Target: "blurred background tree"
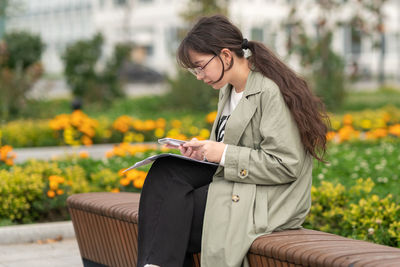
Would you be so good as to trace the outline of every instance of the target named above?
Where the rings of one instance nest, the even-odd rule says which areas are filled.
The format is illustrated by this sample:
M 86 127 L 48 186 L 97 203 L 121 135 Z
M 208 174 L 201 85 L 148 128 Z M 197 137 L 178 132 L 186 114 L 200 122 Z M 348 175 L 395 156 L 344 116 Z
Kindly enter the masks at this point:
M 73 97 L 89 102 L 98 102 L 105 104 L 116 98 L 123 96 L 123 90 L 118 77 L 118 70 L 129 56 L 131 49 L 129 45 L 118 44 L 114 49 L 113 55 L 104 63 L 104 67 L 100 68 L 101 63 L 99 62 L 102 56 L 102 52 L 103 38 L 101 34 L 97 34 L 92 39 L 79 41 L 76 42 L 67 47 L 62 57 L 65 67 L 65 74 L 67 82 L 71 89 Z
M 340 56 L 332 50 L 332 37 L 335 30 L 340 23 L 337 19 L 337 11 L 344 3 L 339 0 L 332 0 L 320 1 L 314 0 L 313 4 L 319 11 L 319 15 L 315 22 L 316 30 L 316 35 L 307 31 L 303 17 L 301 15 L 296 3 L 293 3 L 287 21 L 283 22 L 286 28 L 287 38 L 287 47 L 289 55 L 294 54 L 300 58 L 300 63 L 306 70 L 308 75 L 311 80 L 311 86 L 319 97 L 321 97 L 329 110 L 333 110 L 338 109 L 344 100 L 345 92 L 345 85 L 344 62 Z
M 366 0 L 362 1 L 357 1 L 358 8 L 354 9 L 357 10 L 352 20 L 354 22 L 352 26 L 364 35 L 369 36 L 373 43 L 373 47 L 379 50 L 379 59 L 377 68 L 378 70 L 378 81 L 381 87 L 385 84 L 385 67 L 384 69 L 386 54 L 386 33 L 384 21 L 385 21 L 385 15 L 383 11 L 383 8 L 388 1 L 386 0 Z
M 10 115 L 16 115 L 25 104 L 26 100 L 26 95 L 36 81 L 41 77 L 43 70 L 40 61 L 44 46 L 40 37 L 31 33 L 23 32 L 6 33 L 0 41 L 0 104 L 2 120 L 7 120 Z
M 180 66 L 178 66 L 178 71 L 176 77 L 167 79 L 167 81 L 171 89 L 167 96 L 166 95 L 168 105 L 183 109 L 191 109 L 199 111 L 209 111 L 217 108 L 216 107 L 218 92 L 202 81 L 200 81 L 188 71 L 182 70 Z M 193 26 L 201 16 L 207 16 L 215 14 L 219 14 L 228 15 L 228 0 L 190 0 L 188 3 L 187 8 L 180 13 L 181 16 L 189 27 Z M 187 33 L 187 30 L 180 32 L 180 37 L 182 40 Z
M 337 0 L 327 0 L 323 1 L 313 0 L 309 2 L 309 8 L 308 12 L 313 13 L 309 9 L 314 9 L 318 10 L 317 15 L 314 20 L 315 29 L 306 28 L 305 17 L 300 14 L 304 14 L 305 10 L 300 10 L 296 1 L 293 1 L 291 9 L 288 17 L 283 24 L 286 29 L 287 37 L 287 46 L 289 55 L 296 55 L 300 60 L 301 65 L 305 68 L 313 89 L 324 101 L 328 109 L 334 111 L 339 109 L 344 101 L 346 84 L 349 81 L 346 76 L 345 69 L 345 60 L 334 51 L 332 47 L 333 36 L 338 29 L 347 27 L 350 31 L 351 38 L 354 38 L 361 42 L 362 37 L 368 37 L 372 40 L 375 49 L 379 49 L 378 74 L 378 80 L 381 86 L 384 84 L 385 78 L 384 64 L 385 56 L 385 31 L 383 7 L 387 0 L 368 0 L 364 1 L 352 0 L 347 1 Z M 357 58 L 351 59 L 353 66 L 353 73 L 349 74 L 354 82 L 357 74 L 359 62 Z M 346 9 L 351 10 L 350 14 L 342 17 L 342 11 Z M 355 49 L 351 47 L 348 49 Z

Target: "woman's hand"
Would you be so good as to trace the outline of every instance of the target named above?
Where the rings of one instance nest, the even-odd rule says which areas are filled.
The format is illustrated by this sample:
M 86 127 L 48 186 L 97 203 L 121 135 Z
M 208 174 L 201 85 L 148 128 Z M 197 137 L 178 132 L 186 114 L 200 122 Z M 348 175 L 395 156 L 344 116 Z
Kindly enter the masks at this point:
M 197 139 L 193 139 L 190 141 L 185 143 L 179 147 L 183 155 L 199 160 L 205 160 L 212 162 L 219 163 L 220 161 L 226 145 L 224 143 L 207 140 L 203 141 L 198 141 Z
M 183 147 L 182 145 L 176 146 L 168 144 L 167 144 L 164 146 L 170 149 L 179 149 L 182 155 L 198 160 L 203 160 L 203 155 L 199 150 L 195 150 L 191 147 Z M 197 137 L 190 140 L 193 141 L 198 141 Z

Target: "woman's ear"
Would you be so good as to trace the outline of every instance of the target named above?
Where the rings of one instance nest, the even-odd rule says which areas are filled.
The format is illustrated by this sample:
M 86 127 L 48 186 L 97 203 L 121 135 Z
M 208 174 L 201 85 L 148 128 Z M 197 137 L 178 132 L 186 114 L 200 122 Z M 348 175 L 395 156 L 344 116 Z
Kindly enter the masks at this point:
M 221 58 L 223 61 L 225 65 L 229 66 L 233 56 L 232 57 L 232 52 L 231 50 L 227 48 L 223 48 L 221 51 Z

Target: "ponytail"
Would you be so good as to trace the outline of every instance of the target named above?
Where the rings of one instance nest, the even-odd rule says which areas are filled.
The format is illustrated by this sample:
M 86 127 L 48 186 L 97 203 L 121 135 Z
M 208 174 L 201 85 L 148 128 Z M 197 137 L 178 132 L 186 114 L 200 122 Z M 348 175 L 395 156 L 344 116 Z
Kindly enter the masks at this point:
M 326 152 L 326 135 L 328 128 L 326 123 L 330 122 L 325 110 L 325 106 L 321 100 L 312 93 L 306 81 L 300 77 L 280 60 L 274 53 L 261 43 L 251 41 L 247 43 L 252 55 L 248 58 L 250 66 L 253 66 L 255 71 L 259 72 L 275 82 L 278 86 L 288 107 L 296 122 L 299 130 L 302 142 L 308 152 L 315 158 L 320 161 L 324 162 L 324 156 Z

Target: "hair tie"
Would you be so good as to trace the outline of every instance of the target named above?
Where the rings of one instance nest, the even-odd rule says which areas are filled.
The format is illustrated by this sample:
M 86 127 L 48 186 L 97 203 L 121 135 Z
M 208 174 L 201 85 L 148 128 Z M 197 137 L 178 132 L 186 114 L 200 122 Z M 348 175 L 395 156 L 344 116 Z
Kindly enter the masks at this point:
M 248 42 L 249 41 L 245 38 L 244 38 L 241 45 L 241 48 L 245 50 L 248 49 L 249 49 Z

